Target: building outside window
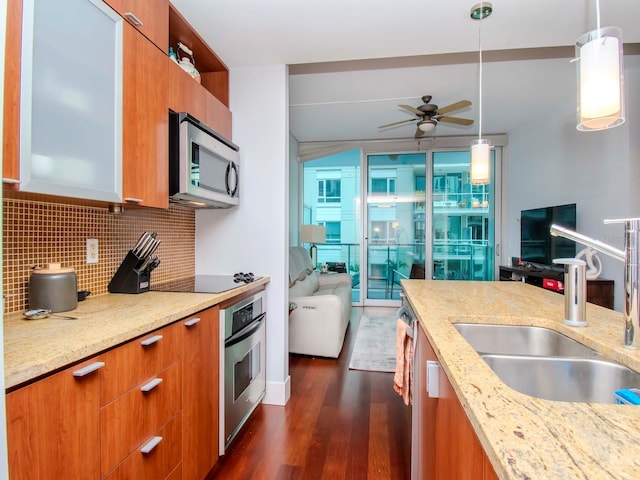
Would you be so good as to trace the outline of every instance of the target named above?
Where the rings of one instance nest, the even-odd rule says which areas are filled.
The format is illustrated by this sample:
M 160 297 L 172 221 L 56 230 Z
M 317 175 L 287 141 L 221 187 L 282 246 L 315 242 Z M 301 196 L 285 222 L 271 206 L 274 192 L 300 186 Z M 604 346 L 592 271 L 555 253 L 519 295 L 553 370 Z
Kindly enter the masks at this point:
M 325 244 L 341 244 L 341 222 L 337 221 L 326 221 L 324 222 L 319 222 L 320 225 L 324 225 L 326 230 L 326 237 Z
M 331 179 L 318 179 L 318 203 L 339 203 L 341 198 L 341 180 L 333 178 Z

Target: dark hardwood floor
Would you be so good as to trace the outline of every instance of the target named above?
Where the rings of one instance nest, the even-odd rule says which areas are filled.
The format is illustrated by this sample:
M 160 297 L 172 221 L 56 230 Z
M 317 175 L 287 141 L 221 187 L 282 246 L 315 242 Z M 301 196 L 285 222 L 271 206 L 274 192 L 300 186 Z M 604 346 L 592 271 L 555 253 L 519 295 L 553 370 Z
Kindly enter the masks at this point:
M 349 370 L 348 366 L 360 317 L 364 312 L 395 315 L 395 309 L 365 308 L 354 307 L 342 352 L 338 359 L 317 358 L 297 355 L 290 355 L 291 397 L 286 406 L 260 405 L 231 445 L 228 452 L 209 475 L 206 480 L 247 480 L 251 479 L 278 480 L 315 480 L 322 479 L 341 480 L 406 480 L 410 478 L 411 410 L 393 390 L 393 373 L 386 373 Z

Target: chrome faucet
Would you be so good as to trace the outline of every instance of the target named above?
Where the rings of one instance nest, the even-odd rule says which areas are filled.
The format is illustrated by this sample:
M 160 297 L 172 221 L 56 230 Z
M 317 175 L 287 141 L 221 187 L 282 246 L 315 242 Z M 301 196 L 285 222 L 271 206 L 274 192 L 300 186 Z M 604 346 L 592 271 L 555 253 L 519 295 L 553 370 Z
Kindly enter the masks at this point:
M 624 317 L 625 321 L 624 334 L 624 347 L 632 349 L 640 349 L 640 311 L 639 307 L 640 297 L 640 291 L 638 283 L 640 279 L 640 258 L 639 241 L 640 217 L 630 219 L 618 219 L 604 220 L 604 224 L 625 223 L 625 250 L 623 251 L 609 245 L 576 232 L 554 224 L 550 229 L 550 233 L 555 236 L 560 236 L 580 243 L 612 257 L 625 263 L 624 285 L 625 305 Z

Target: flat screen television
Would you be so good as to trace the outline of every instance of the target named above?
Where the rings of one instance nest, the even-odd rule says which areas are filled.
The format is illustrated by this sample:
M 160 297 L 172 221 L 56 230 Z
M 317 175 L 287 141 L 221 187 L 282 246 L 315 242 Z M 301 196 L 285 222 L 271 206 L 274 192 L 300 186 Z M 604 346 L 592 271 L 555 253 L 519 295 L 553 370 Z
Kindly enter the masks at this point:
M 553 223 L 576 231 L 576 203 L 525 210 L 521 211 L 521 259 L 523 263 L 533 263 L 551 267 L 554 258 L 570 258 L 576 256 L 576 245 L 574 241 L 550 235 L 550 227 Z

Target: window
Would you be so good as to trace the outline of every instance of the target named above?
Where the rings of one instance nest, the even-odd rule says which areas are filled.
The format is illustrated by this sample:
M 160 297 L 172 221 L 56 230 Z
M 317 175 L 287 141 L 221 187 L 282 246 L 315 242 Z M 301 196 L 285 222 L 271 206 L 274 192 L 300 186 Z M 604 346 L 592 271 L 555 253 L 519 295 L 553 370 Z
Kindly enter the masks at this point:
M 393 225 L 394 222 L 388 221 L 371 221 L 371 227 L 372 237 L 371 242 L 374 243 L 392 244 L 395 243 L 395 237 Z
M 318 179 L 318 203 L 339 203 L 341 198 L 341 179 Z
M 326 235 L 325 244 L 337 244 L 341 243 L 341 222 L 337 221 L 328 221 L 324 222 L 319 222 L 320 224 L 325 226 L 326 231 Z
M 396 191 L 396 178 L 371 178 L 371 192 L 374 194 L 379 193 L 389 195 L 395 195 Z

